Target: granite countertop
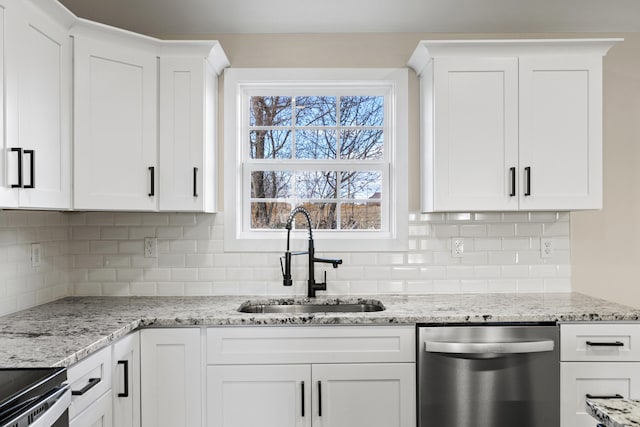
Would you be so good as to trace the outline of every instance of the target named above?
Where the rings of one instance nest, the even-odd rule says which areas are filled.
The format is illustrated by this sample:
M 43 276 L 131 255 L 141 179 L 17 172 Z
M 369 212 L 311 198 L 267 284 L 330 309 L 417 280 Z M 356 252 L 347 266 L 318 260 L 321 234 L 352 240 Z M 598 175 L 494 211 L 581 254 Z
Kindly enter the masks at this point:
M 362 313 L 264 314 L 245 314 L 237 312 L 237 308 L 247 300 L 265 304 L 275 300 L 290 303 L 304 301 L 304 298 L 274 298 L 239 296 L 235 297 L 70 297 L 0 318 L 0 367 L 68 366 L 84 358 L 137 328 L 152 326 L 170 327 L 196 325 L 298 325 L 458 323 L 521 322 L 544 321 L 640 321 L 640 310 L 575 293 L 540 293 L 536 294 L 440 294 L 421 296 L 404 296 L 382 295 L 377 298 L 385 305 L 386 311 Z M 374 298 L 349 296 L 340 298 L 340 302 L 367 302 Z M 336 304 L 337 297 L 317 297 L 315 303 Z
M 640 401 L 636 400 L 612 399 L 587 399 L 587 412 L 600 423 L 607 427 L 627 427 L 640 426 Z

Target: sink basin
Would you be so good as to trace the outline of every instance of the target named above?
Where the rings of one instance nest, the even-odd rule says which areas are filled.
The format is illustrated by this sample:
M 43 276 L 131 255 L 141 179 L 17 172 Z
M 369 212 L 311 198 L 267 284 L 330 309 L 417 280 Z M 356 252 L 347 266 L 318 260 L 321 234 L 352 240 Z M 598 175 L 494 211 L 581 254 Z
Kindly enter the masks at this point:
M 333 301 L 325 303 L 301 302 L 279 302 L 253 303 L 249 301 L 239 306 L 238 311 L 244 313 L 326 313 L 330 312 L 335 313 L 352 313 L 377 312 L 385 310 L 384 305 L 378 301 L 356 302 L 357 303 L 347 302 Z

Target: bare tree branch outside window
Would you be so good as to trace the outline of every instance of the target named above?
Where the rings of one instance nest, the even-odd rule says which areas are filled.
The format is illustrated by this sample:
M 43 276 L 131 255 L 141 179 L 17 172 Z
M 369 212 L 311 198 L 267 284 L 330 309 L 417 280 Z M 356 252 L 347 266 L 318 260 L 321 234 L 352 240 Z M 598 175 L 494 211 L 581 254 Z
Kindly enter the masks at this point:
M 297 205 L 305 206 L 311 213 L 314 228 L 337 230 L 378 230 L 381 226 L 381 201 L 383 173 L 370 162 L 384 160 L 384 96 L 250 96 L 249 143 L 250 159 L 260 160 L 264 170 L 251 171 L 251 228 L 256 229 L 283 228 L 290 211 Z

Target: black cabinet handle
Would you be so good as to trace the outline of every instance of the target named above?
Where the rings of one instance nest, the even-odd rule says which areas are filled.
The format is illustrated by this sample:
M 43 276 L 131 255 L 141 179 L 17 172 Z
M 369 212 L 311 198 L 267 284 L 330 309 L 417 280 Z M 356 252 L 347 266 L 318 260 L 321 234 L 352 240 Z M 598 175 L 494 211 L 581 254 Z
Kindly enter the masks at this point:
M 121 360 L 116 363 L 119 365 L 123 365 L 124 371 L 123 375 L 124 379 L 124 392 L 120 393 L 118 393 L 118 397 L 127 397 L 129 396 L 128 375 L 129 377 L 128 370 L 128 360 Z
M 623 396 L 619 394 L 611 395 L 596 395 L 586 394 L 585 396 L 590 399 L 624 399 L 624 397 Z
M 198 169 L 199 168 L 195 167 L 193 169 L 193 197 L 198 197 L 197 188 L 197 179 Z
M 318 416 L 321 417 L 322 415 L 322 398 L 321 381 L 319 381 L 317 382 L 318 388 Z
M 301 397 L 302 401 L 301 410 L 301 416 L 304 417 L 305 417 L 305 384 L 303 380 L 301 383 Z
M 148 169 L 150 173 L 150 191 L 148 195 L 150 197 L 154 196 L 155 194 L 155 167 L 151 166 L 153 167 L 149 167 Z
M 525 196 L 530 196 L 531 194 L 531 167 L 525 167 L 524 170 L 525 170 L 526 178 L 526 189 L 524 195 Z
M 29 185 L 24 185 L 23 189 L 24 188 L 31 188 L 31 189 L 35 188 L 35 151 L 33 150 L 24 150 L 24 154 L 26 154 L 30 155 L 30 181 Z
M 516 169 L 515 167 L 511 167 L 510 169 L 511 179 L 511 188 L 510 197 L 515 197 L 516 195 Z
M 11 188 L 23 188 L 23 159 L 22 157 L 23 151 L 21 148 L 13 147 L 12 149 L 11 147 L 11 152 L 16 152 L 17 154 L 17 168 L 18 180 L 18 184 L 13 184 L 12 183 Z
M 72 391 L 72 395 L 79 396 L 83 395 L 86 393 L 91 389 L 101 382 L 101 378 L 90 378 L 86 386 L 84 387 L 80 390 L 76 390 Z
M 619 341 L 611 342 L 598 342 L 586 341 L 586 345 L 588 346 L 597 347 L 623 347 L 624 343 Z

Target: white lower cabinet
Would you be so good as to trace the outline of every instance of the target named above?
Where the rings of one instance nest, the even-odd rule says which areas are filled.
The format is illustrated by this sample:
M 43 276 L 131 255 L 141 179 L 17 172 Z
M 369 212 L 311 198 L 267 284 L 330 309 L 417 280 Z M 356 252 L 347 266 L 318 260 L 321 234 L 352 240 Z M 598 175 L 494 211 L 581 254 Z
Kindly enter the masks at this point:
M 69 422 L 69 427 L 119 427 L 119 425 L 113 422 L 112 415 L 112 397 L 110 393 L 105 393 L 90 406 Z
M 640 399 L 640 355 L 638 354 L 636 341 L 640 340 L 640 324 L 607 323 L 587 324 L 561 324 L 561 427 L 594 427 L 597 421 L 587 413 L 585 399 L 589 397 L 609 398 Z
M 140 427 L 140 333 L 137 331 L 126 336 L 117 342 L 113 344 L 112 363 L 112 371 L 113 375 L 112 384 L 113 414 L 113 425 L 119 427 Z
M 207 371 L 207 427 L 238 427 L 256 425 L 263 427 L 302 427 L 311 426 L 311 365 L 248 365 L 244 366 L 208 366 Z
M 112 427 L 111 364 L 111 347 L 107 347 L 70 367 L 67 374 L 69 383 L 73 394 L 69 412 L 70 426 L 75 427 L 101 426 L 106 427 Z
M 203 425 L 202 397 L 203 393 L 203 368 L 201 354 L 201 328 L 171 328 L 169 329 L 145 329 L 141 331 L 141 425 L 149 427 L 173 427 L 177 426 L 190 427 Z
M 411 327 L 291 327 L 209 328 L 207 332 L 207 427 L 244 427 L 253 425 L 280 427 L 415 427 L 415 329 Z

